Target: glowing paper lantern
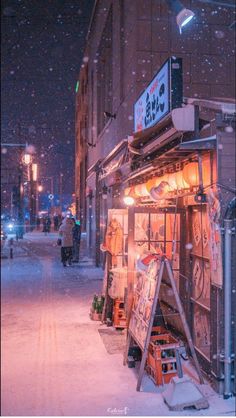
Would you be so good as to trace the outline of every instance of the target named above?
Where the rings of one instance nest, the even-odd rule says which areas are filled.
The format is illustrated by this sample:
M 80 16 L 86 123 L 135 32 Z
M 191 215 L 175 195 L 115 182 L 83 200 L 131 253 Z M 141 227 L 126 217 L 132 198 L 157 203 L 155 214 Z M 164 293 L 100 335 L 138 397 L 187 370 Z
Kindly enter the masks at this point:
M 188 184 L 190 186 L 195 186 L 199 185 L 199 178 L 198 163 L 196 162 L 192 162 L 184 166 L 183 171 L 183 175 L 184 179 Z
M 160 177 L 155 177 L 150 179 L 149 179 L 146 184 L 146 188 L 148 192 L 149 194 L 150 192 L 150 190 L 155 187 L 158 186 L 158 185 L 161 181 Z
M 183 175 L 186 182 L 191 186 L 198 186 L 200 181 L 199 175 L 198 162 L 193 162 L 186 165 L 185 166 L 183 170 Z M 210 161 L 208 157 L 207 159 L 203 160 L 202 163 L 202 170 L 203 184 L 204 186 L 212 184 L 211 183 L 211 172 Z
M 152 199 L 156 201 L 164 198 L 166 194 L 170 191 L 170 187 L 169 184 L 165 181 L 161 181 L 161 182 L 157 187 L 153 187 L 150 191 L 150 195 Z
M 175 180 L 177 187 L 177 189 L 184 189 L 189 188 L 189 185 L 185 180 L 183 176 L 183 171 L 180 171 L 175 173 Z
M 173 173 L 168 173 L 170 174 L 166 174 L 166 180 L 169 184 L 170 187 L 170 191 L 178 189 L 177 188 L 177 186 L 175 177 L 175 173 L 171 174 Z
M 147 196 L 149 195 L 148 191 L 146 187 L 146 183 L 141 183 L 143 184 L 137 185 L 134 187 L 134 191 L 136 196 L 141 197 Z
M 202 167 L 203 185 L 206 186 L 207 186 L 211 184 L 211 168 L 210 159 L 208 158 L 205 160 L 203 160 L 202 165 L 203 169 Z

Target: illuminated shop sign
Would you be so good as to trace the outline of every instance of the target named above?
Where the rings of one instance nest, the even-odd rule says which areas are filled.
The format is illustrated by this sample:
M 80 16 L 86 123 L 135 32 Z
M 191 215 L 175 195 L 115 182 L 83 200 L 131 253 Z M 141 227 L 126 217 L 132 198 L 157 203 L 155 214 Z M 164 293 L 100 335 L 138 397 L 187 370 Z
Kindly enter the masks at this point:
M 140 96 L 134 105 L 134 130 L 135 132 L 143 130 L 153 126 L 174 108 L 181 107 L 182 103 L 183 90 L 182 83 L 182 59 L 180 58 L 170 57 L 163 65 L 159 71 L 145 90 Z

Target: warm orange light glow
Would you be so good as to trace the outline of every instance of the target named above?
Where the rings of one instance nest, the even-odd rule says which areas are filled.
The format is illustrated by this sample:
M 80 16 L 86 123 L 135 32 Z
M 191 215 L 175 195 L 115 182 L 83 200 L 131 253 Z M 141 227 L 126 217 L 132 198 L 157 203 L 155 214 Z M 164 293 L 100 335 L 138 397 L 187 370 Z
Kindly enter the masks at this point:
M 183 175 L 184 179 L 188 184 L 190 186 L 195 186 L 199 185 L 199 178 L 198 163 L 196 162 L 192 162 L 184 166 L 183 171 Z
M 170 190 L 171 191 L 176 190 L 177 188 L 176 180 L 175 177 L 175 173 L 169 173 L 164 176 L 164 180 L 169 184 Z
M 160 177 L 155 177 L 147 181 L 146 186 L 146 188 L 148 192 L 149 194 L 152 189 L 153 188 L 158 186 L 158 184 L 160 184 L 162 178 Z
M 23 158 L 22 156 L 22 161 L 25 165 L 29 165 L 31 163 L 32 159 L 31 155 L 29 154 L 24 154 Z
M 200 181 L 199 177 L 198 162 L 192 162 L 190 163 L 185 165 L 184 169 L 183 170 L 183 175 L 184 179 L 189 185 L 190 186 L 198 186 Z M 202 161 L 202 170 L 203 184 L 204 186 L 209 185 L 210 185 L 211 181 L 211 177 L 210 162 L 209 158 L 208 158 Z
M 183 172 L 182 170 L 175 173 L 175 181 L 178 189 L 184 189 L 189 188 L 189 185 L 185 180 L 183 176 Z
M 41 185 L 38 186 L 38 191 L 41 192 L 43 191 L 43 186 Z
M 38 165 L 34 163 L 33 165 L 32 163 L 32 169 L 33 181 L 37 181 L 38 175 Z
M 131 190 L 131 187 L 129 187 L 125 189 L 124 192 L 124 196 L 128 196 L 131 192 L 132 188 Z
M 135 195 L 139 197 L 141 197 L 148 196 L 149 194 L 148 189 L 147 191 L 146 183 L 141 183 L 143 184 L 136 185 L 134 189 Z
M 165 181 L 161 181 L 161 182 L 157 187 L 153 187 L 150 191 L 150 195 L 153 200 L 156 201 L 164 198 L 166 194 L 170 191 L 170 187 L 168 183 Z

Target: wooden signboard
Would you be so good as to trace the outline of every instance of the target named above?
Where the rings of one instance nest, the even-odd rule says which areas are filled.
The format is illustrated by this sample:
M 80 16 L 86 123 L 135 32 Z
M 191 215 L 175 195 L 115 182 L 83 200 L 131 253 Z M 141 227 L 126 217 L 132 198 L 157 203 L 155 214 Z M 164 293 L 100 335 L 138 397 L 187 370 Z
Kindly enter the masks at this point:
M 195 365 L 199 378 L 201 384 L 203 380 L 190 333 L 183 308 L 178 294 L 172 269 L 169 261 L 165 256 L 160 259 L 152 260 L 145 274 L 139 276 L 134 294 L 134 300 L 129 325 L 127 342 L 124 360 L 124 364 L 126 364 L 129 350 L 132 338 L 135 341 L 142 351 L 142 356 L 137 385 L 137 390 L 140 390 L 142 379 L 144 372 L 153 324 L 157 306 L 157 302 L 159 297 L 161 284 L 163 277 L 164 269 L 166 269 L 165 273 L 168 277 L 173 291 L 176 304 L 181 320 L 182 324 Z
M 156 306 L 155 294 L 157 282 L 156 278 L 160 270 L 161 262 L 157 260 L 151 262 L 147 272 L 142 272 L 138 275 L 136 287 L 134 294 L 134 300 L 131 315 L 129 326 L 129 331 L 131 335 L 140 347 L 143 352 L 147 338 L 148 331 L 150 327 L 151 314 L 152 308 Z

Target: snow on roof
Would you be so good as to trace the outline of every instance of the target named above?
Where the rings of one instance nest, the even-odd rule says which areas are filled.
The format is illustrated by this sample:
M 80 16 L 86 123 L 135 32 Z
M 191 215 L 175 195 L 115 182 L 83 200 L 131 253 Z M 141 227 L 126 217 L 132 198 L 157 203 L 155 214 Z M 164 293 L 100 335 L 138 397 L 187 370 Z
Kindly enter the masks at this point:
M 228 99 L 226 98 L 221 100 L 219 99 L 214 100 L 202 99 L 190 98 L 186 98 L 187 103 L 189 104 L 198 105 L 209 109 L 216 110 L 220 111 L 225 114 L 232 114 L 236 113 L 236 104 L 235 99 Z

